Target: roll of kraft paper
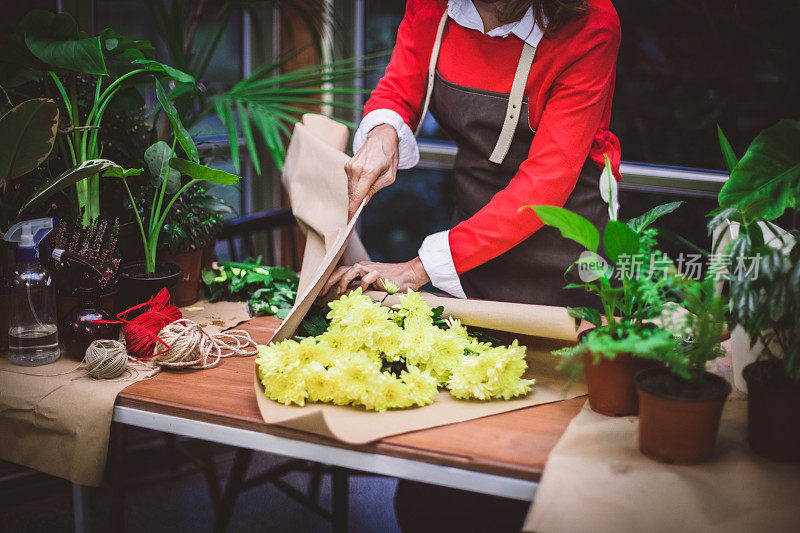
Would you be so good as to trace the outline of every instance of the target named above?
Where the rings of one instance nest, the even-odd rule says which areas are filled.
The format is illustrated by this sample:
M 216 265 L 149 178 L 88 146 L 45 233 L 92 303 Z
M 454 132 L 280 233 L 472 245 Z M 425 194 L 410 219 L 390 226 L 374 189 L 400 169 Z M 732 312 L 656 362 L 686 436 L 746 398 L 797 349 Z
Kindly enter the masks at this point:
M 455 298 L 438 296 L 428 293 L 421 294 L 431 308 L 444 307 L 443 317 L 452 316 L 467 325 L 522 335 L 541 337 L 573 342 L 577 341 L 578 321 L 569 315 L 565 307 L 561 307 Z M 382 300 L 387 293 L 376 291 L 367 291 L 367 295 L 378 301 Z M 393 295 L 386 298 L 384 305 L 391 306 L 399 303 L 398 295 Z

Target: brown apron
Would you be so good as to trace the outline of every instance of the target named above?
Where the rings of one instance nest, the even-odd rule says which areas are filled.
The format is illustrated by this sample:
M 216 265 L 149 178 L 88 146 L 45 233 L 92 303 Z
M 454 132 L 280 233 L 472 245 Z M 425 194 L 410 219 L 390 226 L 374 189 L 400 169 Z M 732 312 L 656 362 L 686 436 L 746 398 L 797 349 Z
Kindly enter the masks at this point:
M 429 74 L 430 110 L 440 126 L 456 143 L 458 150 L 454 167 L 456 190 L 456 217 L 459 222 L 471 217 L 489 202 L 493 196 L 507 186 L 527 157 L 535 133 L 529 127 L 527 98 L 521 97 L 536 48 L 525 45 L 511 95 L 461 86 L 443 79 L 434 69 L 446 17 L 442 18 Z M 563 238 L 557 229 L 545 226 L 521 243 L 492 260 L 461 275 L 459 279 L 468 298 L 563 306 L 591 305 L 596 302 L 580 289 L 563 290 L 565 283 L 580 283 L 575 268 L 565 277 L 565 271 L 585 249 L 573 241 Z M 576 185 L 563 207 L 590 219 L 601 231 L 608 220 L 607 207 L 600 196 L 599 187 L 600 168 L 587 158 Z

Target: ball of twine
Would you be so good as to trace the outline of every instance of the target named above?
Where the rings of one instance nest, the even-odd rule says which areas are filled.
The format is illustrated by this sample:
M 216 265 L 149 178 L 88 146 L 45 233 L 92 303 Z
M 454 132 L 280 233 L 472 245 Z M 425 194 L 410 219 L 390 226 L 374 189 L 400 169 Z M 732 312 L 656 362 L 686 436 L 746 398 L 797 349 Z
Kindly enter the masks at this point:
M 119 377 L 125 371 L 128 355 L 124 344 L 116 340 L 100 339 L 92 342 L 86 352 L 83 363 L 86 368 L 89 375 L 98 379 L 113 379 Z
M 211 368 L 218 365 L 222 358 L 233 356 L 250 356 L 258 353 L 257 345 L 246 331 L 236 330 L 210 335 L 197 323 L 187 319 L 179 319 L 169 324 L 160 331 L 159 337 L 169 348 L 163 351 L 160 346 L 155 346 L 153 356 L 150 360 L 159 366 L 174 368 Z

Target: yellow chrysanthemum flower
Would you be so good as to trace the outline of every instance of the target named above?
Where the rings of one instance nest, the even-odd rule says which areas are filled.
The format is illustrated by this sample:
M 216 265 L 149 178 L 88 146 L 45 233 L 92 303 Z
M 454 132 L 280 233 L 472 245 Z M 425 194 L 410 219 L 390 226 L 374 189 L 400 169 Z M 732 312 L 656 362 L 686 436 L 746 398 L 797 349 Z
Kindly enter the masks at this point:
M 426 405 L 433 402 L 439 386 L 447 386 L 455 397 L 483 399 L 502 398 L 507 399 L 527 393 L 534 381 L 521 379 L 526 369 L 525 348 L 514 341 L 510 346 L 496 348 L 470 337 L 467 330 L 458 320 L 448 319 L 446 329 L 433 325 L 431 309 L 418 293 L 410 291 L 400 297 L 401 303 L 395 312 L 371 300 L 358 289 L 330 304 L 330 327 L 321 335 L 297 341 L 289 340 L 261 347 L 256 362 L 258 375 L 268 397 L 281 403 L 303 405 L 307 401 L 359 406 L 376 411 Z M 392 363 L 382 372 L 386 361 Z
M 385 292 L 391 296 L 399 291 L 399 287 L 389 280 L 390 279 L 382 278 L 378 281 L 380 281 L 384 288 Z
M 412 319 L 423 321 L 430 321 L 433 314 L 433 310 L 421 296 L 420 294 L 409 289 L 405 295 L 399 295 L 400 303 L 397 307 L 397 315 L 407 320 Z

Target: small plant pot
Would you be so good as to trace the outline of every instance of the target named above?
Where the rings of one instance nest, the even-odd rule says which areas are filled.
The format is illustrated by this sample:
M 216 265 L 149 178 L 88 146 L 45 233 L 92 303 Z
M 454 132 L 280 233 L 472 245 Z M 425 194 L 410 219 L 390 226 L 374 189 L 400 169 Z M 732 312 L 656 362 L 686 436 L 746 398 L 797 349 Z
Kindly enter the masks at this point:
M 155 272 L 151 274 L 145 274 L 145 263 L 143 261 L 124 264 L 119 268 L 119 293 L 117 297 L 115 313 L 128 309 L 134 306 L 145 302 L 164 288 L 168 289 L 171 295 L 181 275 L 181 270 L 179 266 L 172 263 L 160 261 L 156 263 Z M 136 316 L 137 312 L 128 317 Z
M 757 362 L 743 368 L 743 376 L 747 384 L 748 394 L 748 438 L 751 449 L 761 456 L 777 461 L 786 462 L 800 462 L 800 384 L 791 382 L 784 376 L 776 377 L 770 374 L 767 363 Z
M 628 354 L 617 354 L 613 360 L 602 356 L 595 365 L 592 353 L 586 353 L 584 357 L 584 369 L 586 377 L 590 408 L 594 411 L 607 416 L 630 416 L 638 414 L 638 401 L 633 377 L 642 370 L 659 367 L 660 363 L 650 360 L 635 357 Z
M 217 240 L 218 239 L 214 238 L 202 248 L 201 270 L 211 269 L 215 256 L 215 251 Z
M 195 303 L 198 299 L 201 265 L 203 254 L 203 248 L 198 248 L 181 252 L 174 255 L 166 252 L 161 255 L 162 259 L 168 262 L 178 265 L 181 269 L 182 273 L 176 284 L 171 292 L 174 304 L 180 307 L 186 306 Z
M 721 377 L 706 372 L 701 383 L 692 384 L 674 375 L 666 368 L 655 368 L 640 372 L 635 378 L 639 401 L 639 448 L 643 454 L 658 461 L 682 465 L 698 464 L 706 461 L 712 456 L 717 437 L 722 410 L 727 397 L 731 391 L 731 385 Z
M 80 299 L 76 296 L 69 296 L 58 294 L 56 302 L 58 323 L 61 324 L 65 317 L 76 307 L 80 304 Z M 113 313 L 115 308 L 116 300 L 119 290 L 115 288 L 114 290 L 101 295 L 99 299 L 100 307 L 110 313 Z

